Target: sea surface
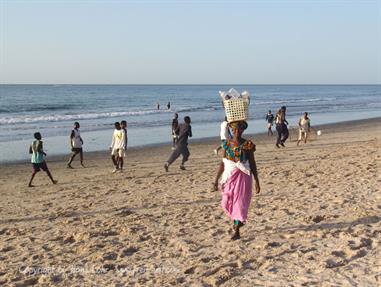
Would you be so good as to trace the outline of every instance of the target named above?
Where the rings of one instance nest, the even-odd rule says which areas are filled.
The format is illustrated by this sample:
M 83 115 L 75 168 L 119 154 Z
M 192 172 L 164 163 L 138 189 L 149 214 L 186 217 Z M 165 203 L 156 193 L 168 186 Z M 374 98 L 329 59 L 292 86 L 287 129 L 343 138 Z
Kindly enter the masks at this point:
M 50 155 L 70 153 L 69 136 L 74 121 L 80 121 L 85 151 L 106 150 L 110 144 L 114 121 L 127 120 L 128 126 L 129 146 L 140 146 L 170 142 L 170 125 L 174 112 L 178 112 L 181 121 L 185 115 L 191 116 L 194 138 L 201 138 L 219 135 L 219 125 L 225 116 L 218 92 L 227 90 L 233 87 L 240 92 L 247 90 L 251 96 L 249 127 L 247 133 L 258 133 L 267 130 L 264 118 L 269 108 L 275 113 L 280 106 L 287 105 L 287 116 L 291 125 L 296 125 L 298 119 L 305 111 L 309 112 L 312 125 L 347 121 L 381 116 L 381 85 L 0 85 L 0 162 L 23 160 L 29 159 L 28 147 L 33 139 L 33 133 L 37 131 L 42 132 L 45 148 Z M 171 103 L 171 108 L 167 109 L 167 102 Z M 161 105 L 157 110 L 157 103 Z

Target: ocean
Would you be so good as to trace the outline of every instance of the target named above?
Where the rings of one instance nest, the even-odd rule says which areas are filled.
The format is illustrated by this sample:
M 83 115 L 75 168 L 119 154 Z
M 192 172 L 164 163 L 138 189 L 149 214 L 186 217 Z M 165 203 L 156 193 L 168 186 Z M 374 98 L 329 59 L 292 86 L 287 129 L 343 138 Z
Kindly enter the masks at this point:
M 170 142 L 170 125 L 174 112 L 178 112 L 180 120 L 186 115 L 191 117 L 194 138 L 219 136 L 219 125 L 224 117 L 224 111 L 217 91 L 225 91 L 233 87 L 240 92 L 246 90 L 251 94 L 250 115 L 248 133 L 257 133 L 266 131 L 265 115 L 270 108 L 274 113 L 283 105 L 287 106 L 287 115 L 290 125 L 296 125 L 298 119 L 305 111 L 309 112 L 312 125 L 347 121 L 381 116 L 381 85 L 0 85 L 0 162 L 25 160 L 29 158 L 28 147 L 33 139 L 33 133 L 37 131 L 42 133 L 45 149 L 49 155 L 68 154 L 70 151 L 69 136 L 74 121 L 80 122 L 85 151 L 107 150 L 110 143 L 114 121 L 126 120 L 128 124 L 129 146 L 141 146 Z M 171 108 L 167 109 L 167 102 L 171 103 Z M 158 102 L 161 109 L 155 108 Z

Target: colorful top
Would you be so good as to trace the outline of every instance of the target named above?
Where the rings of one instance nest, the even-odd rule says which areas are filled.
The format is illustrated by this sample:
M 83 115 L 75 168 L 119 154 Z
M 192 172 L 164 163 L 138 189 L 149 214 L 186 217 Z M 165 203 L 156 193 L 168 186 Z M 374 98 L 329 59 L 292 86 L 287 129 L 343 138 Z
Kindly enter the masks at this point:
M 236 162 L 244 162 L 248 160 L 247 155 L 247 151 L 255 151 L 255 147 L 254 143 L 250 140 L 245 140 L 241 145 L 236 147 L 230 145 L 230 141 L 228 140 L 222 142 L 222 148 L 224 149 L 226 158 L 229 160 Z
M 42 141 L 36 140 L 31 144 L 31 149 L 30 147 L 32 154 L 31 159 L 31 163 L 38 164 L 43 162 L 44 160 L 42 150 Z

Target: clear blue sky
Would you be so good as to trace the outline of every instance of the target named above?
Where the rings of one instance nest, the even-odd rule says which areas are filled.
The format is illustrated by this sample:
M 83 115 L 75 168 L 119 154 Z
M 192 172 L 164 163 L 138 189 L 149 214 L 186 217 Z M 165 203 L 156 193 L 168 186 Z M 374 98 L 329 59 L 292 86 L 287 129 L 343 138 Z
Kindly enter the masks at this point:
M 0 83 L 61 83 L 128 84 L 203 84 L 211 83 L 279 84 L 381 84 L 381 0 L 333 1 L 175 1 L 14 1 L 0 0 Z

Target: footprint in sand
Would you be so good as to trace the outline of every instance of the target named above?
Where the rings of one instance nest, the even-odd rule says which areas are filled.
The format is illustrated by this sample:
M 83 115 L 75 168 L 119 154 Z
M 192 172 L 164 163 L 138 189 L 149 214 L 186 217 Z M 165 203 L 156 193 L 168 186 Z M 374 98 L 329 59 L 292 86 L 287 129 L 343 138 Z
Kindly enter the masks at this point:
M 340 258 L 331 259 L 333 258 L 326 260 L 325 265 L 326 268 L 334 268 L 343 266 L 347 264 L 348 263 L 346 259 Z
M 127 257 L 132 255 L 137 252 L 138 252 L 139 249 L 134 247 L 129 247 L 123 250 L 122 251 L 121 257 Z
M 110 253 L 105 253 L 102 258 L 105 260 L 110 260 L 112 261 L 117 259 L 118 257 L 118 255 L 114 252 L 108 252 Z

